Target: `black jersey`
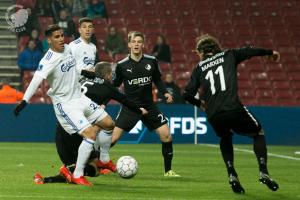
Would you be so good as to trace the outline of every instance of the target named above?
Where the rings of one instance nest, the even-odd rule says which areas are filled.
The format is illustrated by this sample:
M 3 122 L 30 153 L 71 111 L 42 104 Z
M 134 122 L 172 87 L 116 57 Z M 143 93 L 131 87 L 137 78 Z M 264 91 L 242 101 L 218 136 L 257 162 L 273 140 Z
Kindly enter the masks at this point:
M 198 64 L 194 69 L 192 73 L 190 82 L 186 86 L 184 94 L 184 98 L 191 103 L 195 105 L 199 106 L 200 102 L 198 99 L 198 101 L 194 98 L 200 86 L 203 90 L 203 96 L 201 97 L 205 102 L 206 111 L 208 118 L 209 118 L 216 114 L 221 112 L 230 110 L 239 109 L 243 106 L 240 100 L 238 95 L 237 74 L 237 65 L 243 61 L 250 58 L 254 56 L 259 56 L 272 55 L 273 51 L 260 48 L 245 47 L 243 48 L 226 50 L 219 53 L 209 58 L 198 63 Z
M 153 104 L 152 89 L 152 83 L 154 82 L 159 91 L 163 94 L 167 92 L 165 87 L 161 79 L 161 74 L 158 63 L 155 57 L 144 54 L 138 62 L 134 60 L 129 56 L 117 63 L 116 69 L 115 73 L 114 86 L 119 87 L 123 82 L 124 86 L 124 92 L 126 96 L 137 104 L 141 106 L 142 105 L 146 105 Z
M 139 114 L 142 114 L 142 112 L 136 104 L 128 99 L 125 95 L 121 93 L 115 88 L 107 81 L 103 79 L 97 77 L 93 79 L 88 79 L 83 82 L 81 87 L 82 93 L 83 93 L 92 100 L 99 105 L 108 103 L 108 101 L 112 99 L 117 101 L 127 107 L 131 110 Z

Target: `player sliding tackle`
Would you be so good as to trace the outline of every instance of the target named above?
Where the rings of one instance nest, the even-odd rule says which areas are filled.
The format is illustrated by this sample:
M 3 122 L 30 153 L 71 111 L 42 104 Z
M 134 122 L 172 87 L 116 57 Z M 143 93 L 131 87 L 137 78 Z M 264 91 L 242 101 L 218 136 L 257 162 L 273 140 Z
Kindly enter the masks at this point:
M 138 107 L 123 94 L 111 85 L 112 75 L 112 67 L 110 63 L 105 62 L 101 62 L 96 64 L 95 69 L 90 69 L 95 72 L 96 77 L 92 79 L 88 79 L 82 84 L 82 88 L 85 95 L 90 98 L 95 102 L 100 105 L 105 104 L 112 99 L 118 101 L 138 115 L 142 115 L 148 114 L 146 110 Z M 82 138 L 75 134 L 71 135 L 66 132 L 61 126 L 58 126 L 55 139 L 57 151 L 61 160 L 66 167 L 61 168 L 59 175 L 44 178 L 37 172 L 34 177 L 34 182 L 37 184 L 51 183 L 62 182 L 69 182 L 65 178 L 69 176 L 69 171 L 73 172 L 74 171 L 77 155 L 77 151 L 80 144 L 82 140 Z M 94 177 L 98 175 L 99 160 L 97 158 L 97 152 L 93 151 L 91 155 L 89 160 L 89 164 L 85 167 L 84 171 L 85 175 L 89 176 Z M 103 152 L 103 148 L 100 144 L 101 152 Z M 115 172 L 115 168 L 111 170 Z M 99 150 L 98 146 L 96 149 Z
M 88 69 L 94 68 L 96 57 L 97 52 L 96 47 L 91 41 L 92 36 L 94 32 L 93 20 L 89 18 L 85 17 L 79 19 L 79 27 L 78 32 L 80 33 L 80 37 L 69 44 L 70 50 L 76 61 L 76 67 L 79 72 L 85 69 L 90 70 Z M 111 143 L 111 137 L 112 137 L 111 133 L 104 130 L 101 130 L 98 134 L 97 139 L 95 145 L 97 146 L 101 145 L 101 150 L 100 159 L 97 166 L 103 169 L 101 173 L 106 169 L 108 169 L 114 172 L 115 170 L 115 164 L 110 160 L 109 153 L 109 147 Z M 115 124 L 111 118 L 107 118 L 106 123 L 105 121 L 107 127 L 111 127 Z M 62 172 L 67 172 L 66 168 L 62 167 L 60 172 L 66 175 L 68 174 Z M 61 127 L 56 130 L 63 130 Z M 70 180 L 70 176 L 66 176 L 69 180 Z M 83 83 L 83 81 L 80 82 Z

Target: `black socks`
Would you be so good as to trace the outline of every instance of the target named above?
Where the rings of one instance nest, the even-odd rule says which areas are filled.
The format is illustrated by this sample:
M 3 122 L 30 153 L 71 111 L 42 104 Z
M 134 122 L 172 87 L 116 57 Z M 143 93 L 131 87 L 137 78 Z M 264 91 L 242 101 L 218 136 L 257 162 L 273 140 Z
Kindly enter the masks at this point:
M 167 171 L 171 170 L 172 161 L 173 155 L 173 148 L 172 141 L 170 142 L 162 142 L 162 154 L 164 158 L 164 162 L 165 172 L 169 172 Z

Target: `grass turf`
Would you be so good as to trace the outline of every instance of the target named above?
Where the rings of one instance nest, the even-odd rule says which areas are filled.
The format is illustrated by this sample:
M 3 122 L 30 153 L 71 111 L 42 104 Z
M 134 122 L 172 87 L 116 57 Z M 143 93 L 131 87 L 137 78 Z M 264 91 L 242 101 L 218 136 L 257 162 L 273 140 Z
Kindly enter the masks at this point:
M 247 194 L 242 195 L 234 194 L 231 189 L 228 183 L 227 175 L 224 164 L 217 146 L 197 145 L 174 145 L 174 150 L 173 169 L 183 177 L 179 178 L 167 178 L 163 177 L 163 163 L 160 144 L 116 145 L 111 151 L 111 158 L 115 161 L 121 156 L 126 155 L 130 155 L 137 159 L 139 166 L 139 170 L 137 176 L 131 179 L 122 179 L 116 174 L 105 175 L 94 178 L 88 178 L 95 186 L 89 187 L 61 183 L 38 185 L 33 184 L 33 175 L 38 170 L 43 176 L 56 175 L 61 164 L 54 144 L 42 143 L 0 143 L 0 199 L 20 199 L 24 200 L 49 199 L 107 199 L 111 200 L 122 199 L 159 199 L 163 200 L 172 199 L 188 199 L 223 200 L 227 199 L 258 200 L 295 200 L 300 199 L 299 185 L 299 177 L 300 156 L 293 153 L 300 150 L 300 147 L 272 146 L 268 147 L 269 153 L 284 155 L 297 158 L 298 160 L 270 156 L 268 161 L 270 174 L 279 183 L 280 187 L 278 191 L 274 192 L 270 191 L 266 186 L 258 182 L 258 171 L 255 156 L 251 153 L 239 150 L 235 151 L 235 165 L 241 182 Z M 252 147 L 248 145 L 234 145 L 240 149 L 251 150 Z

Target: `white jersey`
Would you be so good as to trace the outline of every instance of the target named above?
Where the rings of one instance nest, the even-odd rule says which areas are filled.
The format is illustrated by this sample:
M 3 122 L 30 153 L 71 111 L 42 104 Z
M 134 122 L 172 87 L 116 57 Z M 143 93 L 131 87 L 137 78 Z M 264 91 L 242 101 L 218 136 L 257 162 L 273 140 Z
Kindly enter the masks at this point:
M 69 46 L 71 50 L 72 55 L 75 57 L 76 61 L 76 68 L 77 68 L 80 73 L 82 69 L 89 69 L 93 67 L 94 67 L 96 55 L 96 46 L 92 43 L 86 43 L 83 39 L 79 38 L 70 43 Z
M 49 49 L 40 62 L 37 70 L 35 74 L 47 80 L 50 86 L 50 88 L 47 93 L 51 98 L 54 104 L 61 102 L 67 102 L 73 99 L 81 97 L 81 93 L 79 80 L 79 76 L 78 72 L 76 68 L 76 61 L 74 57 L 71 53 L 68 45 L 65 44 L 64 52 L 61 53 L 55 52 Z

